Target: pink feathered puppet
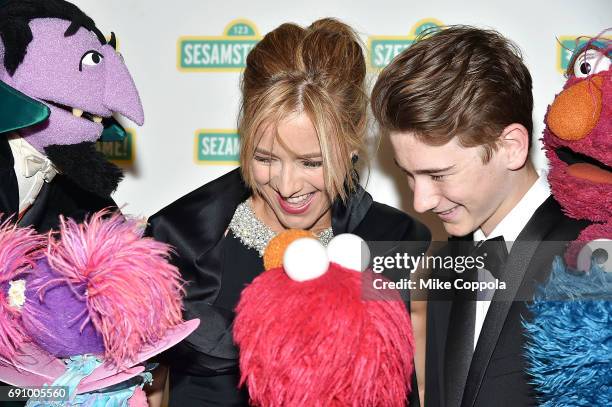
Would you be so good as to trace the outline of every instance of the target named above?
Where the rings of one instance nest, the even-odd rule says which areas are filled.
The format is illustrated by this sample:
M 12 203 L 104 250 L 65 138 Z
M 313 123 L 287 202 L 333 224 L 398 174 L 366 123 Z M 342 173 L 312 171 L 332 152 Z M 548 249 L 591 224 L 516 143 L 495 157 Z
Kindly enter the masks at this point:
M 141 387 L 152 378 L 143 362 L 180 341 L 197 327 L 199 320 L 183 322 L 181 314 L 182 284 L 177 269 L 167 262 L 170 247 L 142 236 L 143 223 L 101 211 L 82 224 L 62 218 L 59 233 L 46 236 L 37 235 L 33 230 L 20 228 L 8 221 L 0 226 L 0 380 L 15 386 L 65 386 L 68 390 L 63 406 L 147 405 Z M 30 400 L 27 406 L 48 406 L 50 402 Z
M 240 350 L 241 383 L 247 384 L 252 404 L 265 407 L 308 406 L 404 406 L 410 390 L 410 380 L 413 369 L 413 339 L 409 314 L 395 291 L 390 299 L 386 293 L 366 292 L 371 271 L 362 271 L 369 260 L 360 256 L 367 247 L 359 237 L 349 234 L 335 236 L 326 249 L 307 232 L 291 230 L 277 236 L 270 243 L 264 255 L 265 271 L 244 290 L 238 306 L 234 329 L 235 340 Z

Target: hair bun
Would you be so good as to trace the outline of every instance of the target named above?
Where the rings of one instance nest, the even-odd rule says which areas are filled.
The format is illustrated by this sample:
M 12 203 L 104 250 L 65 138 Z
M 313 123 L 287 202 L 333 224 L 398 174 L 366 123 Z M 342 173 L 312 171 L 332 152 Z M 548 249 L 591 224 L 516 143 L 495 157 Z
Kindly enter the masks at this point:
M 364 56 L 361 41 L 353 29 L 340 21 L 330 18 L 325 18 L 314 22 L 306 31 L 306 35 L 302 43 L 301 56 L 305 71 L 309 73 L 316 73 L 330 77 L 345 80 L 349 79 L 356 83 L 361 84 L 365 78 L 366 70 Z
M 249 73 L 244 75 L 245 81 L 249 78 L 257 78 L 258 81 L 267 80 L 282 72 L 293 71 L 297 69 L 296 62 L 295 53 L 303 39 L 305 30 L 297 25 L 290 23 L 285 23 L 267 34 L 247 56 L 247 69 Z

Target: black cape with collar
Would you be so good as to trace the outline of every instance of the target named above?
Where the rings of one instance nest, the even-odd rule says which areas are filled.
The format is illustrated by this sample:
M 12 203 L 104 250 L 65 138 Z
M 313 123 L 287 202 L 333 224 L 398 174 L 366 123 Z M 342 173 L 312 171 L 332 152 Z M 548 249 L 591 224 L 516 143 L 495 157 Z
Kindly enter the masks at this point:
M 150 218 L 146 234 L 160 241 L 171 244 L 176 251 L 171 260 L 179 269 L 184 279 L 188 280 L 184 315 L 185 319 L 200 318 L 202 322 L 199 329 L 164 356 L 163 361 L 184 373 L 196 376 L 209 376 L 237 372 L 237 351 L 233 343 L 232 330 L 233 314 L 214 305 L 220 290 L 222 274 L 220 244 L 237 206 L 252 194 L 241 177 L 240 169 L 236 169 L 179 199 Z M 367 241 L 381 240 L 390 241 L 411 240 L 425 242 L 425 250 L 431 238 L 430 232 L 424 225 L 398 210 L 373 201 L 370 195 L 359 187 L 344 206 L 339 200 L 332 207 L 332 227 L 335 235 L 346 232 L 355 233 Z
M 452 305 L 451 301 L 430 300 L 428 304 L 427 319 L 426 374 L 426 407 L 460 407 L 521 406 L 533 406 L 538 405 L 534 389 L 529 383 L 529 376 L 525 373 L 526 363 L 523 357 L 525 343 L 521 320 L 530 318 L 525 301 L 496 301 L 500 293 L 496 293 L 490 305 L 469 368 L 465 387 L 462 394 L 448 395 L 457 402 L 451 405 L 445 405 L 445 385 L 444 381 L 445 345 L 448 338 L 454 334 L 448 330 Z M 554 256 L 563 254 L 567 242 L 574 240 L 590 222 L 576 220 L 566 216 L 551 195 L 535 212 L 516 240 L 502 270 L 503 278 L 507 283 L 506 298 L 533 298 L 537 284 L 543 283 L 549 276 Z
M 107 208 L 117 208 L 115 203 L 110 197 L 101 197 L 84 190 L 61 174 L 57 174 L 50 183 L 45 183 L 34 203 L 18 222 L 19 226 L 31 226 L 41 234 L 58 228 L 60 215 L 71 218 L 77 221 L 81 221 L 89 214 Z M 14 161 L 8 141 L 8 133 L 0 134 L 0 213 L 6 216 L 16 215 L 19 207 L 19 193 L 17 179 L 14 169 Z

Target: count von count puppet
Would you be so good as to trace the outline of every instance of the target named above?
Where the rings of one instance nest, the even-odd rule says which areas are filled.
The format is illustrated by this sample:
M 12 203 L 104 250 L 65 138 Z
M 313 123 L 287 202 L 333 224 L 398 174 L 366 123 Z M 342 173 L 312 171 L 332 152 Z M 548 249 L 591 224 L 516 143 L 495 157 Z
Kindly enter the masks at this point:
M 107 40 L 91 19 L 74 5 L 62 0 L 0 0 L 0 212 L 18 219 L 21 226 L 31 225 L 41 232 L 57 228 L 60 214 L 81 220 L 89 213 L 115 205 L 110 196 L 117 186 L 122 176 L 121 170 L 109 162 L 95 150 L 95 144 L 101 136 L 119 138 L 126 134 L 111 114 L 118 113 L 139 124 L 143 124 L 144 114 L 137 90 L 122 57 L 116 50 L 116 39 L 112 33 Z
M 569 216 L 592 222 L 581 233 L 576 241 L 570 243 L 564 257 L 555 259 L 550 280 L 544 285 L 531 308 L 534 314 L 534 321 L 526 323 L 529 343 L 527 353 L 531 374 L 543 406 L 608 406 L 612 404 L 612 153 L 612 45 L 609 39 L 599 37 L 589 41 L 575 51 L 567 72 L 567 81 L 562 92 L 558 94 L 548 110 L 543 141 L 550 164 L 549 180 L 554 196 Z

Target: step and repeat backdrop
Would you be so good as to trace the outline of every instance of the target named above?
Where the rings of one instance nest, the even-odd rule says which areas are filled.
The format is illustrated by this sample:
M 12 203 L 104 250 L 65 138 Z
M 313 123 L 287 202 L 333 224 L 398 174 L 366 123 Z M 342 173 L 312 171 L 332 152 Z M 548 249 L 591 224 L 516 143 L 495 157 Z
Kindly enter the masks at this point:
M 539 139 L 543 129 L 543 119 L 547 106 L 564 83 L 563 73 L 578 37 L 596 35 L 612 25 L 612 0 L 558 1 L 515 0 L 511 2 L 478 0 L 458 2 L 451 0 L 422 1 L 314 0 L 304 2 L 209 0 L 176 0 L 169 2 L 138 0 L 72 0 L 93 18 L 104 33 L 115 32 L 122 53 L 139 89 L 145 111 L 145 125 L 139 128 L 127 121 L 121 121 L 129 130 L 129 137 L 121 142 L 100 143 L 99 148 L 111 159 L 126 169 L 126 177 L 114 196 L 125 212 L 133 215 L 148 216 L 188 192 L 236 167 L 239 148 L 236 120 L 240 100 L 239 83 L 247 54 L 266 32 L 289 20 L 304 26 L 321 17 L 336 17 L 354 27 L 360 34 L 366 49 L 370 86 L 374 83 L 378 72 L 413 41 L 420 31 L 432 26 L 463 24 L 495 29 L 518 44 L 533 77 L 535 106 L 534 114 L 535 138 Z M 379 143 L 376 128 L 372 125 L 369 138 L 372 154 L 371 170 L 362 174 L 363 184 L 376 199 L 411 213 L 411 195 L 401 175 L 393 165 L 389 143 L 384 139 Z M 437 219 L 427 215 L 419 215 L 434 231 L 434 237 L 443 238 L 444 234 Z M 538 143 L 532 154 L 539 170 L 546 170 L 546 161 Z

